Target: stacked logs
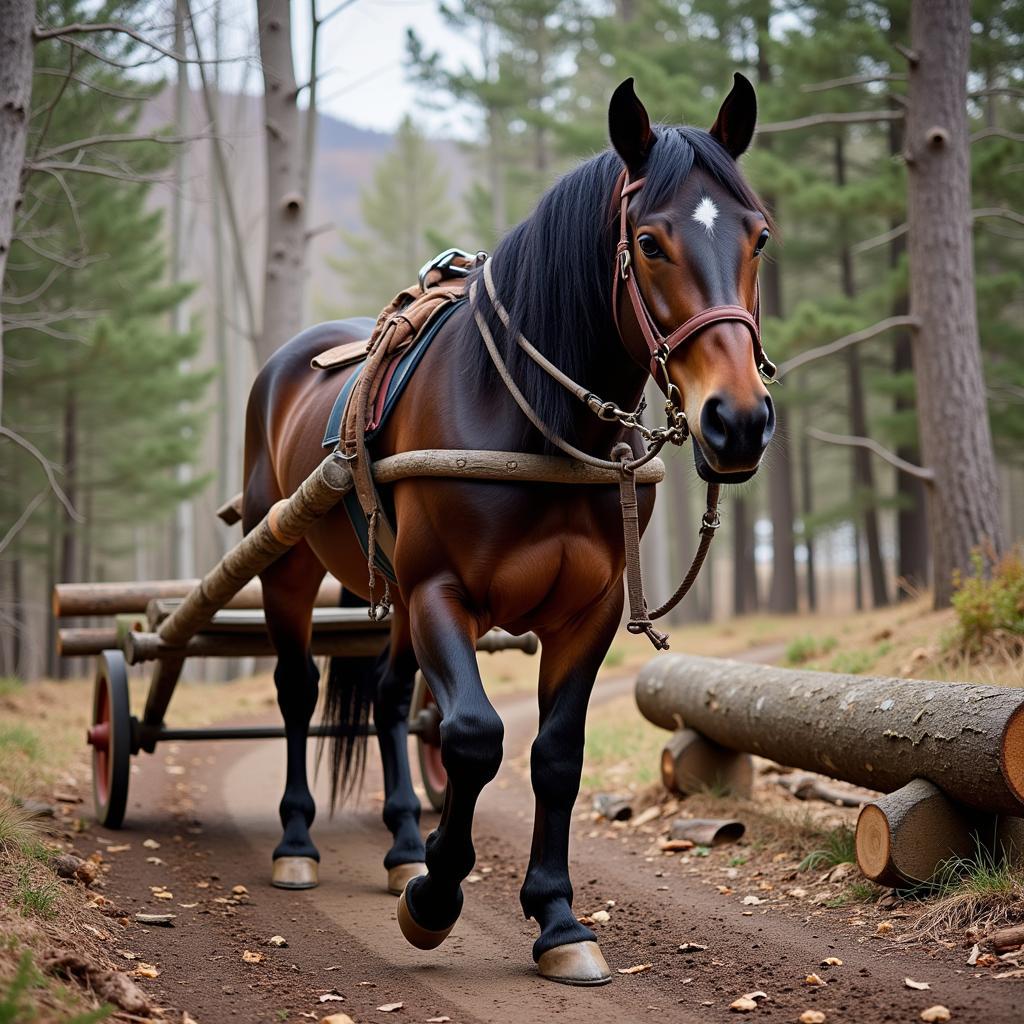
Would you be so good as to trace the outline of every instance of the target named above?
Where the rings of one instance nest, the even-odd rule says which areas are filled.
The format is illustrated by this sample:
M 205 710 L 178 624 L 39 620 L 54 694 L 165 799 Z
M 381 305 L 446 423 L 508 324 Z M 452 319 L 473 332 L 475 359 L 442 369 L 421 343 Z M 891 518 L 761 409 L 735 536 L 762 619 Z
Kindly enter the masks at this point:
M 856 841 L 858 862 L 866 877 L 885 885 L 902 885 L 929 880 L 948 859 L 973 854 L 979 843 L 988 849 L 1024 852 L 1024 689 L 789 670 L 717 659 L 672 655 L 657 657 L 640 672 L 636 688 L 637 707 L 651 722 L 674 733 L 661 758 L 663 779 L 670 788 L 686 793 L 718 786 L 749 794 L 752 771 L 749 755 L 754 753 L 792 767 L 813 771 L 887 794 L 864 805 L 859 816 Z

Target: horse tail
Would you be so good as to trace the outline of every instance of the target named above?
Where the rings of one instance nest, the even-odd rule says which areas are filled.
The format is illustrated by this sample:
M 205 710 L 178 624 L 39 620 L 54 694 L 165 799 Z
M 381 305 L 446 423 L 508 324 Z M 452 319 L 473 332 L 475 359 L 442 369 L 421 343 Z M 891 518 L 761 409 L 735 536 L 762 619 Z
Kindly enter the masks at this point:
M 335 656 L 330 658 L 321 724 L 328 727 L 330 738 L 328 758 L 330 774 L 331 812 L 348 798 L 358 794 L 365 769 L 370 711 L 377 691 L 379 657 L 355 657 Z M 320 736 L 317 747 L 317 768 L 324 752 L 326 737 Z

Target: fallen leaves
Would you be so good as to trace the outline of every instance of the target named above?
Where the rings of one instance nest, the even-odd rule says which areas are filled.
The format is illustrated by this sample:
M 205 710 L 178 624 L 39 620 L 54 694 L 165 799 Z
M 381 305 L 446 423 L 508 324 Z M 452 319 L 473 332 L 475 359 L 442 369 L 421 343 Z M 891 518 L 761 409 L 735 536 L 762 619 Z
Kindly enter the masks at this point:
M 119 844 L 106 847 L 106 853 L 120 853 L 125 852 L 131 849 L 131 844 Z
M 905 977 L 904 980 L 906 987 L 914 990 L 923 991 L 930 989 L 930 984 L 927 982 L 923 982 L 917 981 L 909 977 Z
M 683 839 L 667 839 L 659 842 L 658 847 L 662 852 L 679 852 L 692 849 L 696 845 L 691 840 Z
M 756 896 L 748 895 L 741 900 L 743 906 L 758 906 L 765 902 L 764 900 Z
M 233 895 L 238 896 L 248 896 L 249 894 L 248 889 L 243 885 L 239 884 L 232 887 L 231 891 Z
M 274 935 L 267 940 L 267 944 L 276 948 L 284 948 L 288 946 L 287 940 L 282 935 Z
M 340 1012 L 321 1019 L 320 1024 L 355 1024 L 352 1018 L 345 1013 Z M 309 1016 L 315 1019 L 315 1014 L 309 1015 L 303 1014 L 303 1016 Z
M 160 976 L 160 972 L 156 966 L 143 962 L 139 962 L 134 970 L 133 974 L 150 979 L 154 979 Z
M 691 941 L 680 944 L 677 949 L 677 952 L 686 954 L 687 953 L 696 953 L 705 951 L 708 946 Z
M 264 954 L 260 952 L 256 951 L 245 950 L 242 955 L 242 960 L 247 963 L 255 964 L 260 963 L 264 960 Z
M 885 935 L 891 933 L 894 927 L 891 921 L 886 920 L 879 923 L 876 928 L 876 935 Z
M 807 1010 L 802 1013 L 798 1019 L 801 1024 L 825 1024 L 826 1016 L 824 1012 L 817 1010 Z
M 161 844 L 157 841 L 151 838 L 146 838 L 142 844 L 144 848 L 155 850 L 160 848 Z
M 632 975 L 646 972 L 653 967 L 653 963 L 644 963 L 618 969 L 618 973 L 624 975 Z
M 377 1010 L 381 1012 L 388 1013 L 394 1012 L 403 1008 L 404 1004 L 403 1002 L 395 1002 L 391 1003 L 387 1003 L 377 1007 Z
M 174 898 L 173 893 L 161 884 L 160 886 L 151 886 L 150 889 L 152 897 L 161 900 L 171 900 Z
M 945 1022 L 950 1020 L 952 1015 L 948 1008 L 940 1004 L 938 1004 L 922 1011 L 919 1018 L 927 1024 L 937 1024 L 937 1022 Z
M 757 1010 L 758 1006 L 758 999 L 768 999 L 767 993 L 759 990 L 745 994 L 739 997 L 731 1003 L 729 1009 L 734 1012 L 745 1013 Z
M 170 927 L 174 927 L 173 922 L 176 915 L 172 913 L 164 914 L 149 914 L 140 912 L 134 915 L 134 920 L 138 923 L 151 926 Z
M 605 910 L 599 910 L 589 915 L 592 922 L 602 924 L 607 924 L 610 920 L 610 914 Z
M 814 972 L 805 977 L 804 984 L 814 987 L 818 987 L 827 985 L 827 982 Z
M 336 990 L 332 990 L 319 996 L 319 1002 L 322 1003 L 345 1001 L 345 997 Z
M 821 961 L 821 966 L 836 967 L 843 965 L 843 961 L 837 957 L 827 957 Z
M 436 1017 L 428 1018 L 425 1024 L 448 1024 L 451 1020 L 450 1016 L 438 1016 Z

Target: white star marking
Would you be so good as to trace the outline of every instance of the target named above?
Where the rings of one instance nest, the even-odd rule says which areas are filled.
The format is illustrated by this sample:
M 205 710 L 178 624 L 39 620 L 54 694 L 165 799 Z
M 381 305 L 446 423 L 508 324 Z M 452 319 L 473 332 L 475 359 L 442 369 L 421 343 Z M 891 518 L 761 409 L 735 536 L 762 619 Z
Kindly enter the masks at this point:
M 704 196 L 700 201 L 692 214 L 692 218 L 703 226 L 709 235 L 713 233 L 714 225 L 719 213 L 718 208 L 710 197 Z

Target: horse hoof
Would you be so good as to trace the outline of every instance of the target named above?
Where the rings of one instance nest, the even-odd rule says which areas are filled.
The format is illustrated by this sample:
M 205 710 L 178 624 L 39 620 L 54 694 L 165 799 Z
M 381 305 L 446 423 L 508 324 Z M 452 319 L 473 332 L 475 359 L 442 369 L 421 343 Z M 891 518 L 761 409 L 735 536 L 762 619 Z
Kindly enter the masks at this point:
M 549 980 L 568 985 L 585 986 L 593 986 L 606 984 L 612 980 L 610 971 L 597 943 L 593 941 L 582 941 L 553 947 L 542 954 L 537 962 L 538 970 L 541 976 Z
M 284 856 L 273 860 L 272 885 L 279 888 L 297 890 L 315 888 L 318 884 L 318 863 L 314 858 L 298 856 Z
M 431 950 L 441 945 L 448 936 L 454 927 L 454 923 L 447 928 L 439 931 L 432 931 L 424 928 L 415 921 L 408 907 L 405 888 L 399 898 L 397 913 L 398 922 L 401 930 L 406 939 L 414 946 L 423 950 Z
M 396 896 L 402 895 L 408 882 L 412 879 L 427 874 L 427 866 L 422 862 L 411 862 L 394 866 L 388 870 L 387 888 L 389 893 Z

